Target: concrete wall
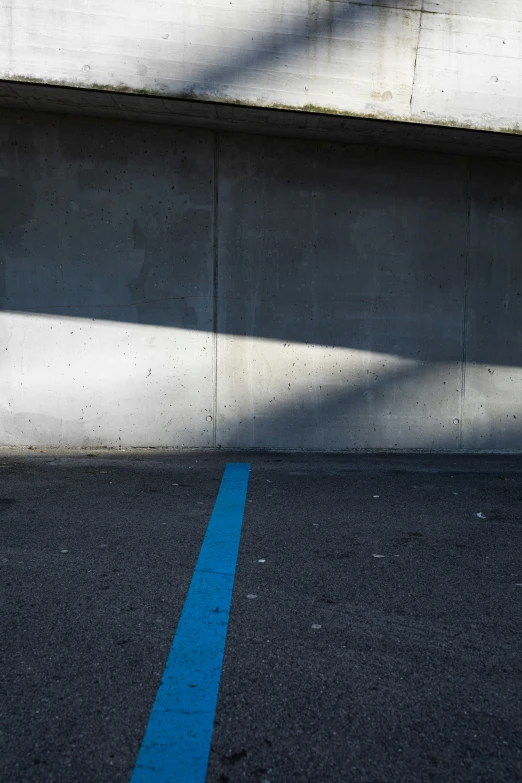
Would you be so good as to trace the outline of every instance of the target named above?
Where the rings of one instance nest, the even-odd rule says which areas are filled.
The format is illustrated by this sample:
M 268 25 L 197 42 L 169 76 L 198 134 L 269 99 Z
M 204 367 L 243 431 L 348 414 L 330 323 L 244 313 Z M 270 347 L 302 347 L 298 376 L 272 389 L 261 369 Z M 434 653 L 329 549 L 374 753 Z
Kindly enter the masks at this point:
M 3 110 L 0 115 L 0 444 L 25 445 L 306 448 L 311 449 L 392 448 L 522 449 L 520 390 L 522 381 L 522 168 L 520 163 L 196 130 Z
M 4 0 L 0 7 L 0 79 L 35 82 L 256 106 L 295 109 L 518 133 L 522 131 L 522 3 L 518 0 L 282 0 L 251 0 L 239 3 L 228 0 L 132 0 L 105 2 L 98 0 Z

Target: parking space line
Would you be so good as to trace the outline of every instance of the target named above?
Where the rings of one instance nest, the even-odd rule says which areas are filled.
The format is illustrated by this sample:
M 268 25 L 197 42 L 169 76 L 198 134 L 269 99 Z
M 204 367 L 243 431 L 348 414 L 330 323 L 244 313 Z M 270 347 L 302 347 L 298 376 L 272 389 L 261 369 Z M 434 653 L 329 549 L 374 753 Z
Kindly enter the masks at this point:
M 250 465 L 245 463 L 229 463 L 226 467 L 166 665 L 130 783 L 205 783 L 224 652 L 236 565 L 249 477 Z

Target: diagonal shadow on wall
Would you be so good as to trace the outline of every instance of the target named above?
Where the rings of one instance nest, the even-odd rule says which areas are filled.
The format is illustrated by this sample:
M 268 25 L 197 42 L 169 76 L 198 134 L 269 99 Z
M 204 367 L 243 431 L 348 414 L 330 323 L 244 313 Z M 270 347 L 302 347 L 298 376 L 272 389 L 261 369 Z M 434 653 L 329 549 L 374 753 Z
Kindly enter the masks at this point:
M 342 443 L 369 443 L 369 421 L 386 428 L 400 408 L 401 444 L 409 441 L 404 428 L 431 414 L 412 415 L 416 401 L 424 407 L 431 396 L 436 425 L 426 425 L 411 442 L 443 445 L 466 444 L 461 431 L 465 382 L 478 429 L 491 427 L 481 401 L 495 393 L 514 404 L 520 364 L 521 294 L 519 165 L 507 162 L 176 129 L 123 123 L 5 112 L 2 136 L 1 299 L 3 312 L 33 313 L 63 319 L 88 319 L 218 336 L 213 349 L 218 360 L 213 417 L 217 418 L 226 399 L 230 416 L 215 424 L 214 438 L 254 445 L 267 433 L 266 444 L 281 442 L 282 422 L 303 432 L 308 420 L 319 449 L 327 438 L 320 428 L 330 421 L 329 443 L 337 429 Z M 508 411 L 497 439 L 519 442 L 516 412 Z M 386 367 L 371 383 L 364 376 L 383 356 Z M 375 443 L 394 447 L 393 426 L 385 438 L 377 432 Z M 290 397 L 280 394 L 279 383 L 290 384 Z M 262 425 L 251 420 L 262 408 Z M 277 405 L 269 401 L 277 390 Z

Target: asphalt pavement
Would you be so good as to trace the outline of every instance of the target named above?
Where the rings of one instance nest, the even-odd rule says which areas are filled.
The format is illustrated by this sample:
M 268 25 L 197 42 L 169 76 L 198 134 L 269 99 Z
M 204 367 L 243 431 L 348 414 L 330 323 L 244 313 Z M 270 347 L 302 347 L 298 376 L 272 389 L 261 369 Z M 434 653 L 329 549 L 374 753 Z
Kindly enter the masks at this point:
M 251 469 L 207 779 L 209 783 L 309 781 L 368 783 L 522 781 L 522 457 L 485 455 L 308 455 L 210 453 L 1 451 L 0 456 L 1 659 L 0 664 L 0 780 L 10 783 L 30 781 L 120 783 L 131 776 L 225 467 L 228 462 L 250 462 Z

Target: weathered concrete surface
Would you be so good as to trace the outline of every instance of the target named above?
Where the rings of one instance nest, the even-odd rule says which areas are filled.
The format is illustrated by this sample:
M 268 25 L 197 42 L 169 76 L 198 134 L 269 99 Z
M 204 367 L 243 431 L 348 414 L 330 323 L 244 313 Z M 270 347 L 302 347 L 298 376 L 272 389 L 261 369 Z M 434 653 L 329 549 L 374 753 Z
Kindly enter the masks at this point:
M 1 444 L 154 445 L 204 446 L 212 443 L 212 386 L 213 340 L 212 332 L 213 140 L 207 132 L 181 132 L 156 126 L 109 125 L 93 121 L 71 122 L 35 115 L 5 117 L 0 128 L 1 167 L 0 186 L 1 345 L 0 440 Z
M 225 136 L 220 149 L 219 290 L 218 441 L 224 445 L 326 449 L 369 447 L 458 447 L 460 438 L 462 329 L 467 233 L 467 160 L 324 146 L 258 138 Z
M 492 130 L 522 130 L 522 3 L 508 0 L 424 0 L 424 10 L 430 13 L 422 13 L 414 86 L 412 93 L 412 117 L 420 116 L 436 122 L 440 116 L 458 124 L 490 128 Z
M 228 0 L 210 0 L 203 5 L 195 0 L 130 0 L 111 4 L 81 0 L 66 3 L 53 0 L 4 0 L 0 10 L 0 78 L 4 79 L 205 100 L 262 107 L 282 108 L 518 133 L 522 130 L 522 7 L 518 0 L 411 0 L 283 0 L 258 0 L 246 3 L 232 3 Z
M 466 422 L 464 446 L 474 449 L 521 448 L 522 352 L 522 236 L 521 225 L 522 203 L 521 169 L 506 162 L 491 166 L 485 161 L 475 169 L 472 182 L 471 245 L 469 278 L 468 317 L 466 325 L 466 382 L 464 418 Z
M 520 304 L 520 165 L 512 162 L 239 135 L 3 110 L 0 138 L 0 307 L 0 443 L 10 445 L 217 447 L 308 449 L 394 448 L 453 448 L 522 449 L 520 404 L 522 311 Z

